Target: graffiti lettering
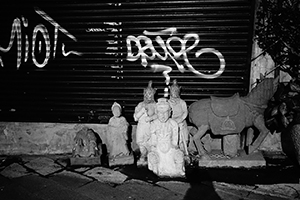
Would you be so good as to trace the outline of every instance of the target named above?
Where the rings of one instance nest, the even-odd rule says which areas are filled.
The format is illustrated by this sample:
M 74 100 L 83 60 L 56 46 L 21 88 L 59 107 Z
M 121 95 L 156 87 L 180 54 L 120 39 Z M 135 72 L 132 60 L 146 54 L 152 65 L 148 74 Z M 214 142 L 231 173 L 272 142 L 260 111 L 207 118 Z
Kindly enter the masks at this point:
M 220 62 L 220 66 L 217 72 L 213 74 L 205 74 L 198 71 L 190 64 L 187 54 L 198 45 L 199 41 L 199 35 L 194 33 L 187 34 L 182 38 L 173 35 L 177 32 L 177 28 L 169 28 L 161 31 L 155 32 L 150 32 L 146 30 L 142 33 L 144 34 L 137 37 L 130 35 L 126 38 L 127 50 L 127 61 L 135 61 L 141 58 L 141 65 L 145 67 L 148 65 L 148 60 L 153 60 L 157 58 L 164 61 L 170 58 L 174 62 L 177 67 L 179 71 L 183 73 L 185 70 L 184 66 L 179 64 L 176 59 L 182 57 L 184 61 L 185 66 L 192 72 L 202 78 L 211 79 L 219 77 L 223 73 L 225 69 L 225 60 L 222 54 L 217 50 L 213 48 L 203 48 L 199 50 L 195 53 L 195 57 L 199 57 L 205 53 L 211 53 L 216 55 Z M 159 71 L 163 71 L 163 73 L 166 78 L 166 83 L 168 86 L 170 79 L 168 74 L 172 71 L 171 67 L 164 65 L 153 64 L 149 66 L 154 69 L 155 72 Z M 155 42 L 161 47 L 163 51 L 163 55 L 157 52 L 150 38 L 145 35 L 156 35 Z M 171 45 L 172 42 L 179 42 L 181 48 L 177 53 Z M 134 54 L 132 48 L 132 43 L 138 48 L 137 53 Z M 160 35 L 171 35 L 165 42 Z M 189 41 L 193 42 L 191 46 L 186 46 Z M 149 51 L 152 53 L 145 53 Z
M 35 25 L 32 35 L 32 48 L 31 50 L 32 60 L 35 66 L 42 68 L 47 65 L 50 58 L 51 49 L 50 38 L 49 33 L 46 27 L 42 24 Z M 16 36 L 17 44 L 17 70 L 20 66 L 22 61 L 22 23 L 24 28 L 28 28 L 28 20 L 22 17 L 22 21 L 18 18 L 14 19 L 12 26 L 9 44 L 6 48 L 0 46 L 0 51 L 5 53 L 9 51 L 12 47 Z M 75 37 L 62 27 L 43 11 L 35 7 L 35 12 L 55 27 L 54 31 L 53 54 L 53 58 L 55 58 L 57 45 L 58 41 L 58 31 L 62 32 L 62 33 L 70 38 L 76 42 L 77 40 Z M 45 57 L 42 63 L 39 63 L 36 59 L 36 40 L 38 34 L 42 34 L 43 39 L 45 43 L 46 49 Z M 28 35 L 25 35 L 25 53 L 24 62 L 27 62 L 28 58 L 29 50 L 29 40 Z M 74 54 L 79 56 L 83 54 L 76 51 L 70 51 L 66 53 L 65 50 L 65 45 L 66 44 L 62 43 L 62 52 L 63 56 L 67 56 L 70 54 Z M 1 55 L 0 58 L 0 65 L 4 68 L 4 64 Z M 42 45 L 40 40 L 38 47 L 40 53 Z

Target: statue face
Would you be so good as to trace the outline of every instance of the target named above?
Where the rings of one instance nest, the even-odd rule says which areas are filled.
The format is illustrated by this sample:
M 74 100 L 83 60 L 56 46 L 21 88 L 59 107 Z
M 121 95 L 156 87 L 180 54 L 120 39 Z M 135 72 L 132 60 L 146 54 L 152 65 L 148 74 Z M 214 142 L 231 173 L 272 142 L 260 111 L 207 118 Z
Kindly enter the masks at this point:
M 114 108 L 112 110 L 113 114 L 115 117 L 119 117 L 121 115 L 121 111 L 119 107 L 118 106 L 114 106 Z
M 170 96 L 174 98 L 179 98 L 180 97 L 179 92 L 179 90 L 172 89 L 174 90 L 170 90 Z
M 146 102 L 150 102 L 154 101 L 154 93 L 152 91 L 148 90 L 147 89 L 144 93 L 144 101 Z
M 169 119 L 170 115 L 170 111 L 168 110 L 164 111 L 159 111 L 157 114 L 158 118 L 160 122 L 164 123 Z

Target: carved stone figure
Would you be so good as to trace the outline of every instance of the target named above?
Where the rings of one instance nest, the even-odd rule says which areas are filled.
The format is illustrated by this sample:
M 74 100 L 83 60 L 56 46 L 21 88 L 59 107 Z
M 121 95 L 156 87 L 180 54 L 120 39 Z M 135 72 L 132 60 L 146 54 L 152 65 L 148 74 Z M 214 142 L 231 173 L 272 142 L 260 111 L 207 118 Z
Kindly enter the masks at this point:
M 248 149 L 249 153 L 251 153 L 259 148 L 259 147 L 269 132 L 265 125 L 264 118 L 264 111 L 270 98 L 274 95 L 278 85 L 278 78 L 267 78 L 263 80 L 245 97 L 241 97 L 237 94 L 227 98 L 221 98 L 213 97 L 200 100 L 191 104 L 189 108 L 189 116 L 190 122 L 194 124 L 197 128 L 192 129 L 191 132 L 199 154 L 204 155 L 203 158 L 208 158 L 207 153 L 203 147 L 201 139 L 209 128 L 214 135 L 223 135 L 223 153 L 229 157 L 233 157 L 237 155 L 238 145 L 238 134 L 246 127 L 254 126 L 258 129 L 260 133 L 256 139 L 249 144 Z
M 159 176 L 163 176 L 176 177 L 185 175 L 184 158 L 184 153 L 180 150 L 179 145 L 179 134 L 178 125 L 176 121 L 170 118 L 171 108 L 166 98 L 159 98 L 156 109 L 158 117 L 152 122 L 150 131 L 151 133 L 151 138 L 149 142 L 151 150 L 148 154 L 148 168 L 152 171 Z
M 180 98 L 180 88 L 177 83 L 177 82 L 176 78 L 173 82 L 173 84 L 170 88 L 170 96 L 169 103 L 172 109 L 172 113 L 171 118 L 177 122 L 179 127 L 179 143 L 180 149 L 186 154 L 184 155 L 188 155 L 188 151 L 187 146 L 189 138 L 189 134 L 187 125 L 186 120 L 185 120 L 188 114 L 187 105 L 185 101 Z
M 121 111 L 122 109 L 119 103 L 114 102 L 111 108 L 113 115 L 114 116 L 110 118 L 108 125 L 108 135 L 107 139 L 108 141 L 108 145 L 109 157 L 112 159 L 122 156 L 128 156 L 130 153 L 127 145 L 128 135 L 128 125 L 129 125 L 125 117 L 121 116 Z
M 149 149 L 148 141 L 150 137 L 150 122 L 157 118 L 155 111 L 156 103 L 154 99 L 154 94 L 155 96 L 156 89 L 152 88 L 152 81 L 149 81 L 148 86 L 148 87 L 144 89 L 144 100 L 138 104 L 135 108 L 134 116 L 134 120 L 138 122 L 137 124 L 136 135 L 136 142 L 139 148 L 140 152 L 140 156 L 137 162 L 137 165 L 147 165 L 147 153 Z
M 73 156 L 74 157 L 93 157 L 98 155 L 102 152 L 99 151 L 102 150 L 98 148 L 97 139 L 95 134 L 96 134 L 93 130 L 86 127 L 85 127 L 76 133 L 76 135 L 74 139 Z

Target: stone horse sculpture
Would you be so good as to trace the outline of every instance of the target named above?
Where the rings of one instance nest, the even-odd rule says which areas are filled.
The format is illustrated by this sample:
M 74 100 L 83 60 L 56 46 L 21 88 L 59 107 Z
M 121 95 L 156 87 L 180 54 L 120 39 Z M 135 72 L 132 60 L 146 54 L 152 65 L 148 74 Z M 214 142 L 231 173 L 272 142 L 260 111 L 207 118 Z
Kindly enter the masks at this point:
M 213 97 L 199 100 L 193 103 L 189 106 L 189 120 L 197 127 L 193 127 L 190 131 L 199 154 L 199 155 L 204 156 L 203 158 L 207 157 L 207 153 L 204 148 L 201 139 L 210 128 L 212 134 L 222 136 L 223 144 L 223 152 L 226 156 L 233 157 L 238 155 L 238 142 L 235 136 L 239 136 L 239 134 L 244 128 L 254 126 L 258 129 L 260 133 L 257 137 L 248 147 L 248 154 L 249 154 L 256 150 L 261 144 L 269 132 L 265 125 L 264 118 L 264 111 L 269 100 L 274 94 L 277 89 L 279 76 L 276 78 L 266 78 L 262 80 L 251 91 L 246 97 L 240 97 L 238 93 L 230 97 Z M 228 148 L 228 145 L 236 145 L 236 147 L 231 147 L 226 149 L 226 144 Z

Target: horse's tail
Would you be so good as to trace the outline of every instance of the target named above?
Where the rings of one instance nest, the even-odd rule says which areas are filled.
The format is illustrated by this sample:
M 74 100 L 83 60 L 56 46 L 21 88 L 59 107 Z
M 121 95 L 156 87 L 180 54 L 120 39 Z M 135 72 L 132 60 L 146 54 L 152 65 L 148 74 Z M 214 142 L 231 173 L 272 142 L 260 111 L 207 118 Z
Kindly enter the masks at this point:
M 188 110 L 189 112 L 189 120 L 190 122 L 198 127 L 202 125 L 207 125 L 208 123 L 208 115 L 210 111 L 211 113 L 211 105 L 210 107 L 211 99 L 209 98 L 205 98 L 207 99 L 202 99 L 195 102 L 190 105 Z

